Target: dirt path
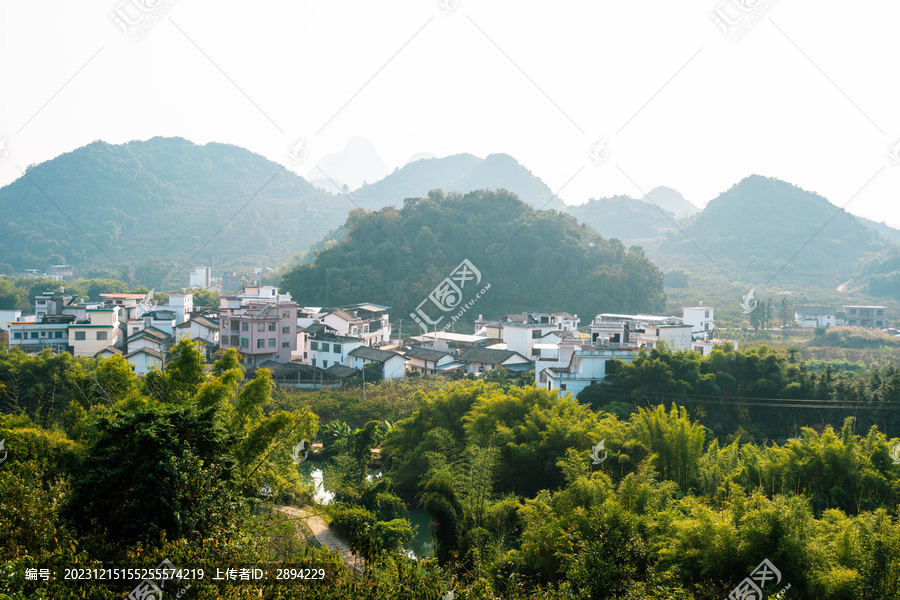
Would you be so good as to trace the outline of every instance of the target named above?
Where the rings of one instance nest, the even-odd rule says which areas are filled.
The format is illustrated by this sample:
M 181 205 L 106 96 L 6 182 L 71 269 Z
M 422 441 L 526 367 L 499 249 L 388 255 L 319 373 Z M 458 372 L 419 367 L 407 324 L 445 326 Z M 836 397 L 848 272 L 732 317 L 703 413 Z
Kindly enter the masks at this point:
M 352 553 L 348 545 L 333 532 L 329 528 L 322 518 L 308 510 L 287 506 L 276 506 L 275 509 L 292 518 L 303 520 L 312 532 L 317 542 L 321 545 L 337 551 L 344 562 L 353 572 L 362 572 L 364 565 L 364 561 Z

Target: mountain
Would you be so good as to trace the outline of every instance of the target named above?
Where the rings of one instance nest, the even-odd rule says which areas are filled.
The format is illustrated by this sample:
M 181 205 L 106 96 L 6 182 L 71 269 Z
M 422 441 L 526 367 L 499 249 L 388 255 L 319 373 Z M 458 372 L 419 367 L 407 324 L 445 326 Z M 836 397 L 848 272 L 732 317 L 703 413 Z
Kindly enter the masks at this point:
M 347 185 L 352 190 L 358 188 L 366 182 L 373 182 L 381 179 L 387 175 L 389 171 L 387 166 L 376 151 L 374 146 L 368 139 L 358 136 L 352 136 L 342 151 L 324 156 L 310 174 L 311 177 L 322 178 L 327 181 L 329 178 Z M 333 186 L 329 183 L 328 187 L 322 188 L 330 190 Z
M 621 239 L 626 245 L 643 242 L 658 237 L 668 230 L 675 229 L 672 221 L 676 218 L 670 213 L 668 217 L 656 207 L 648 203 L 625 196 L 617 196 L 608 198 L 592 199 L 583 205 L 567 206 L 566 211 L 581 222 L 591 226 L 604 237 Z
M 455 307 L 462 301 L 473 302 L 464 321 L 480 314 L 497 316 L 530 308 L 534 310 L 563 310 L 582 315 L 583 320 L 599 312 L 649 312 L 661 310 L 665 304 L 662 273 L 638 249 L 628 250 L 617 240 L 606 240 L 565 212 L 535 210 L 508 191 L 484 190 L 461 195 L 434 191 L 425 198 L 406 201 L 400 210 L 389 206 L 377 212 L 353 211 L 347 219 L 347 239 L 331 245 L 318 254 L 314 264 L 302 264 L 285 273 L 280 285 L 302 305 L 333 306 L 365 300 L 391 306 L 393 315 L 407 315 L 421 306 L 431 320 L 456 314 L 458 310 L 442 311 L 428 296 L 441 285 L 445 293 L 437 294 L 438 300 Z M 464 259 L 481 273 L 477 286 L 463 287 L 461 296 L 447 280 Z M 490 284 L 489 288 L 477 300 L 474 293 Z
M 887 243 L 852 215 L 834 205 L 822 196 L 776 179 L 754 175 L 746 178 L 710 202 L 701 212 L 687 219 L 681 226 L 683 232 L 668 232 L 665 239 L 648 249 L 648 254 L 665 269 L 685 266 L 690 269 L 716 273 L 720 267 L 733 279 L 763 283 L 778 275 L 777 282 L 800 281 L 830 287 L 851 279 L 863 258 L 883 250 Z
M 895 243 L 900 243 L 900 230 L 894 228 L 883 222 L 878 222 L 863 217 L 857 216 L 856 218 L 865 226 L 875 231 L 886 240 Z
M 538 208 L 553 208 L 562 211 L 566 206 L 561 200 L 553 197 L 553 193 L 545 183 L 513 158 L 505 154 L 493 154 L 483 159 L 469 154 L 459 154 L 441 158 L 423 158 L 407 164 L 381 180 L 356 190 L 351 196 L 360 206 L 371 209 L 389 205 L 400 206 L 404 198 L 424 197 L 433 189 L 465 193 L 479 189 L 505 189 L 515 194 L 524 202 Z
M 657 186 L 641 199 L 644 201 L 653 204 L 673 214 L 678 218 L 681 218 L 692 215 L 700 211 L 700 209 L 688 201 L 677 191 L 671 188 L 663 186 Z
M 30 168 L 23 176 L 0 190 L 0 261 L 17 270 L 63 263 L 74 265 L 77 274 L 92 266 L 125 270 L 155 259 L 168 264 L 168 268 L 212 263 L 221 268 L 279 263 L 319 241 L 330 231 L 343 224 L 353 203 L 320 191 L 300 177 L 261 156 L 236 146 L 214 143 L 199 146 L 182 138 L 157 138 L 114 145 L 98 141 Z M 187 274 L 181 273 L 172 282 L 184 284 Z

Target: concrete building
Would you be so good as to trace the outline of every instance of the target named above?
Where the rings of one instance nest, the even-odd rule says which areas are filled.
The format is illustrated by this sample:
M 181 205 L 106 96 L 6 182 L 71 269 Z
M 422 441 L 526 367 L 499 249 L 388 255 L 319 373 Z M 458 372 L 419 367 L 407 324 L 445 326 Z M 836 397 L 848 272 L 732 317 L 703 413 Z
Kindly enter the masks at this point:
M 38 321 L 15 321 L 6 323 L 9 333 L 9 344 L 11 348 L 16 347 L 31 354 L 40 352 L 45 349 L 49 349 L 55 354 L 67 351 L 69 346 L 67 330 L 70 324 L 76 319 L 72 316 L 66 315 L 45 315 Z
M 711 337 L 714 333 L 715 326 L 714 321 L 714 307 L 704 307 L 701 302 L 698 306 L 692 307 L 683 307 L 683 312 L 682 323 L 692 325 L 692 333 L 695 338 L 706 338 Z
M 123 342 L 119 319 L 120 306 L 112 306 L 108 308 L 102 308 L 86 309 L 88 322 L 73 322 L 68 327 L 68 343 L 75 356 L 87 356 L 92 357 L 107 347 L 121 347 Z
M 620 360 L 627 363 L 632 361 L 638 352 L 633 346 L 629 347 L 621 346 L 615 343 L 608 342 L 597 346 L 585 346 L 577 348 L 566 365 L 545 367 L 536 372 L 537 384 L 545 387 L 549 390 L 557 390 L 571 393 L 576 396 L 585 388 L 590 385 L 602 382 L 606 378 L 608 362 L 612 360 Z
M 516 373 L 526 372 L 535 366 L 527 357 L 515 351 L 485 348 L 471 348 L 461 353 L 457 358 L 458 362 L 465 363 L 464 372 L 478 375 L 499 366 Z
M 794 319 L 801 328 L 829 327 L 837 325 L 837 312 L 834 307 L 812 306 L 796 306 L 794 310 Z
M 283 363 L 290 362 L 297 351 L 297 304 L 287 300 L 291 296 L 274 293 L 260 296 L 258 287 L 248 285 L 241 294 L 220 297 L 218 318 L 220 349 L 235 348 L 241 356 L 241 361 L 248 365 L 257 365 L 268 360 Z
M 887 327 L 887 321 L 886 317 L 887 307 L 878 305 L 843 305 L 843 311 L 846 316 L 845 322 L 847 326 L 856 326 L 870 328 L 883 328 Z
M 426 348 L 418 346 L 414 346 L 407 349 L 404 354 L 406 361 L 406 367 L 409 372 L 417 372 L 425 376 L 444 374 L 457 368 L 465 364 L 457 362 L 454 356 L 448 352 Z

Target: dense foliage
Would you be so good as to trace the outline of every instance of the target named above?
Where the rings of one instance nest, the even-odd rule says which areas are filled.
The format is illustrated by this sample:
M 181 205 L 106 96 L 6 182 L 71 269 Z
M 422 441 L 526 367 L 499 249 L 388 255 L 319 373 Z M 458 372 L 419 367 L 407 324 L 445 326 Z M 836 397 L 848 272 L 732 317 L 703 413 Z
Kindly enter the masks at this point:
M 17 379 L 21 398 L 42 399 L 42 371 L 72 383 L 63 411 L 31 410 L 39 425 L 24 412 L 43 403 L 4 405 L 0 430 L 9 457 L 0 465 L 0 569 L 11 569 L 16 576 L 0 578 L 0 597 L 122 599 L 134 585 L 24 582 L 23 569 L 126 564 L 153 566 L 167 558 L 180 567 L 290 562 L 328 569 L 326 582 L 273 585 L 196 584 L 188 597 L 212 598 L 440 598 L 507 599 L 609 598 L 667 600 L 719 600 L 766 559 L 780 571 L 780 579 L 765 586 L 767 597 L 787 588 L 789 597 L 823 600 L 878 600 L 900 596 L 900 469 L 896 464 L 896 426 L 888 416 L 900 403 L 900 371 L 883 369 L 855 373 L 813 369 L 764 347 L 739 352 L 719 347 L 708 359 L 689 353 L 648 352 L 629 364 L 617 363 L 611 383 L 587 388 L 577 399 L 496 376 L 453 382 L 430 380 L 369 384 L 365 398 L 358 391 L 274 392 L 268 371 L 260 368 L 249 381 L 233 350 L 223 354 L 209 370 L 200 364 L 196 347 L 183 341 L 165 370 L 137 379 L 119 356 L 101 361 L 3 353 L 2 398 Z M 309 546 L 280 512 L 266 514 L 268 502 L 306 502 L 289 450 L 300 441 L 316 439 L 326 446 L 310 458 L 341 474 L 327 518 L 363 562 L 359 573 L 346 569 L 333 553 Z M 422 508 L 430 516 L 435 558 L 409 559 L 410 508 Z M 852 393 L 883 410 L 846 417 L 843 405 Z M 787 414 L 798 427 L 786 440 L 763 443 L 768 428 L 778 429 Z M 775 404 L 792 400 L 841 409 L 730 405 L 760 398 Z M 334 418 L 317 436 L 314 407 Z
M 281 286 L 303 305 L 341 305 L 367 298 L 391 306 L 394 312 L 402 315 L 411 311 L 466 258 L 482 273 L 482 283 L 470 295 L 488 283 L 492 286 L 478 301 L 472 312 L 499 314 L 528 308 L 562 310 L 587 315 L 592 311 L 645 312 L 663 308 L 662 273 L 636 248 L 627 249 L 617 240 L 606 240 L 568 216 L 554 211 L 535 211 L 504 190 L 471 192 L 465 196 L 434 191 L 426 198 L 408 199 L 401 211 L 390 207 L 376 213 L 354 210 L 347 219 L 348 239 L 321 252 L 313 265 L 301 265 L 285 274 Z

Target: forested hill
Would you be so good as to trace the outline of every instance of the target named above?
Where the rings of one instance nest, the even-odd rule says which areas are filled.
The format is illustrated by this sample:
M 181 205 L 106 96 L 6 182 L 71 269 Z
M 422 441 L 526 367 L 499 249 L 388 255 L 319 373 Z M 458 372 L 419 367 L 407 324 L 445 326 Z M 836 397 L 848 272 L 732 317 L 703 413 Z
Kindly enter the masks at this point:
M 777 179 L 754 175 L 746 178 L 708 203 L 703 211 L 689 218 L 682 226 L 684 234 L 670 232 L 667 239 L 649 252 L 663 268 L 690 266 L 712 272 L 717 270 L 710 263 L 710 259 L 727 272 L 732 279 L 766 281 L 783 268 L 777 281 L 800 281 L 831 287 L 851 278 L 858 268 L 861 260 L 869 254 L 885 250 L 886 242 L 856 218 L 821 196 Z M 700 254 L 696 246 L 700 247 L 709 259 Z
M 199 146 L 181 138 L 157 138 L 114 145 L 98 141 L 28 169 L 25 175 L 0 190 L 0 261 L 15 269 L 38 268 L 51 264 L 70 263 L 79 271 L 93 266 L 106 267 L 138 264 L 153 257 L 179 266 L 203 248 L 196 260 L 226 266 L 265 264 L 277 265 L 287 257 L 307 248 L 343 222 L 354 204 L 345 198 L 328 195 L 312 187 L 308 182 L 266 158 L 236 146 L 214 143 Z
M 588 224 L 605 237 L 615 237 L 626 243 L 639 242 L 659 237 L 666 231 L 674 229 L 675 215 L 671 213 L 667 216 L 658 208 L 649 203 L 626 196 L 615 196 L 606 198 L 592 199 L 583 204 L 566 208 L 567 212 L 575 217 L 581 222 Z
M 542 180 L 510 156 L 505 154 L 492 154 L 483 159 L 469 154 L 460 154 L 439 158 L 420 159 L 409 163 L 376 183 L 356 189 L 351 195 L 360 206 L 373 210 L 390 205 L 397 205 L 403 199 L 410 197 L 424 197 L 431 189 L 441 189 L 448 193 L 454 191 L 464 193 L 479 189 L 505 189 L 517 194 L 522 201 L 538 209 L 544 208 L 562 210 L 565 206 Z
M 345 305 L 363 300 L 389 305 L 394 316 L 408 314 L 466 258 L 482 273 L 481 287 L 490 282 L 491 287 L 469 311 L 493 316 L 521 310 L 563 310 L 579 314 L 584 322 L 599 312 L 652 312 L 664 309 L 663 277 L 659 269 L 645 257 L 639 248 L 627 250 L 619 240 L 606 240 L 571 216 L 555 211 L 536 211 L 505 190 L 445 195 L 437 190 L 425 198 L 407 200 L 401 210 L 389 207 L 378 212 L 354 211 L 347 219 L 348 238 L 318 254 L 314 264 L 300 265 L 285 274 L 281 286 L 303 305 Z

